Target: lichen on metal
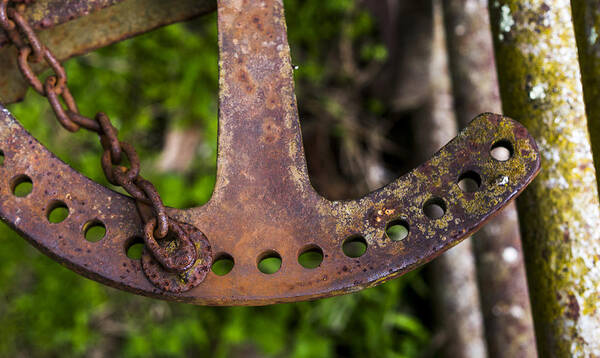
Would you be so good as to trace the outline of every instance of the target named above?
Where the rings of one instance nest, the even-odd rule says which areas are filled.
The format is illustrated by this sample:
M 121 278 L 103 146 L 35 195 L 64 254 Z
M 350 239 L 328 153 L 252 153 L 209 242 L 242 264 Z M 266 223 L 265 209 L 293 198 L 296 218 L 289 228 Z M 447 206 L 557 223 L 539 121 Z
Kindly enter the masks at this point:
M 511 119 L 489 113 L 479 116 L 461 133 L 427 162 L 381 189 L 357 200 L 329 202 L 311 187 L 306 167 L 294 91 L 293 75 L 281 0 L 248 1 L 222 0 L 218 4 L 221 90 L 220 99 L 217 180 L 212 198 L 205 206 L 184 210 L 169 208 L 169 216 L 200 231 L 208 240 L 214 259 L 226 254 L 234 260 L 234 268 L 225 277 L 208 272 L 203 283 L 185 292 L 170 292 L 154 287 L 140 261 L 129 259 L 125 253 L 128 246 L 143 234 L 142 222 L 132 199 L 94 183 L 59 160 L 28 134 L 6 110 L 0 114 L 0 146 L 5 158 L 0 170 L 0 217 L 42 251 L 85 276 L 124 290 L 163 299 L 210 305 L 255 305 L 305 300 L 342 294 L 373 286 L 398 276 L 430 260 L 458 243 L 518 195 L 536 175 L 540 165 L 536 144 L 525 128 Z M 464 193 L 457 184 L 458 177 L 467 170 L 477 172 L 481 179 L 480 189 L 473 193 Z M 320 267 L 308 269 L 298 263 L 298 256 L 307 249 L 317 247 L 324 253 Z M 57 201 L 69 208 L 69 217 L 58 225 L 48 222 L 45 212 Z M 404 222 L 410 231 L 402 241 L 393 241 L 386 234 L 387 225 L 398 220 Z M 281 257 L 282 263 L 277 273 L 265 274 L 257 266 L 264 257 Z M 496 161 L 489 152 L 496 142 L 511 148 L 512 157 L 506 161 Z M 106 227 L 106 236 L 97 242 L 86 241 L 84 233 L 91 224 Z M 438 218 L 427 217 L 423 207 L 432 200 L 444 207 L 444 215 Z M 28 179 L 33 185 L 33 191 L 25 198 L 13 194 L 14 185 Z M 344 251 L 347 240 L 362 242 L 367 248 L 361 257 Z
M 569 0 L 497 0 L 490 3 L 502 100 L 505 113 L 520 119 L 525 124 L 539 143 L 543 171 L 518 202 L 539 353 L 543 356 L 559 356 L 587 357 L 600 355 L 600 308 L 598 295 L 600 291 L 600 232 L 596 229 L 600 218 L 598 193 L 585 111 L 570 4 Z

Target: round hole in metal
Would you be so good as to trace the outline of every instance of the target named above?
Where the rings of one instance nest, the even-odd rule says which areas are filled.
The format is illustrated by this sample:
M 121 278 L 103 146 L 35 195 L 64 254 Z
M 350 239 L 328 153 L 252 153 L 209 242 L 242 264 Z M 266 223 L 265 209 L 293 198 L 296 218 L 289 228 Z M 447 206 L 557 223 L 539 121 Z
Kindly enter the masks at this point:
M 15 177 L 11 180 L 11 190 L 14 195 L 18 197 L 26 197 L 32 192 L 33 188 L 33 183 L 30 177 L 26 175 L 22 174 Z
M 216 257 L 212 265 L 212 271 L 218 276 L 222 276 L 226 275 L 231 272 L 235 264 L 235 262 L 232 256 L 226 253 L 219 253 Z
M 481 176 L 477 172 L 473 171 L 467 171 L 460 175 L 458 181 L 458 185 L 461 190 L 466 193 L 472 193 L 478 191 L 481 185 L 482 181 Z
M 140 260 L 142 256 L 145 247 L 143 239 L 139 237 L 135 237 L 130 240 L 129 240 L 128 244 L 126 248 L 126 256 L 131 259 L 134 260 Z
M 444 216 L 446 212 L 447 208 L 444 200 L 438 197 L 434 197 L 426 201 L 423 207 L 423 211 L 426 216 L 431 219 L 438 219 Z
M 401 241 L 408 237 L 409 233 L 409 226 L 407 222 L 403 220 L 394 220 L 387 225 L 386 232 L 387 237 L 393 241 Z
M 282 262 L 281 256 L 277 252 L 273 251 L 268 251 L 259 256 L 259 258 L 257 266 L 260 271 L 265 274 L 273 274 L 277 272 L 281 268 Z
M 507 161 L 512 157 L 514 153 L 514 149 L 512 144 L 509 140 L 503 139 L 495 142 L 491 147 L 490 154 L 492 157 L 494 159 L 501 162 Z
M 101 221 L 97 220 L 92 220 L 84 225 L 84 236 L 87 241 L 93 242 L 97 242 L 103 239 L 106 235 L 106 227 Z
M 368 245 L 365 238 L 359 235 L 353 235 L 345 240 L 342 247 L 344 254 L 349 257 L 354 258 L 360 257 L 366 253 Z
M 47 218 L 49 222 L 55 224 L 60 223 L 67 219 L 69 215 L 69 209 L 67 205 L 61 201 L 57 200 L 52 202 L 48 207 L 47 214 Z
M 305 268 L 310 269 L 314 269 L 320 266 L 322 262 L 324 257 L 323 252 L 321 248 L 315 245 L 310 245 L 302 250 L 299 256 L 298 255 L 298 260 L 299 264 Z

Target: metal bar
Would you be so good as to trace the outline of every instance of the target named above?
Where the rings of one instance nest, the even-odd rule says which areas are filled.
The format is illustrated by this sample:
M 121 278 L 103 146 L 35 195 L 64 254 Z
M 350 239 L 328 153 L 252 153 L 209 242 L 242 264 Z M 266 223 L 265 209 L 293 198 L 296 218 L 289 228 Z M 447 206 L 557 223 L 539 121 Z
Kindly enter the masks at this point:
M 539 177 L 518 201 L 523 243 L 539 352 L 541 356 L 566 357 L 600 356 L 600 312 L 599 307 L 600 277 L 600 233 L 597 229 L 600 218 L 600 212 L 595 173 L 587 126 L 570 2 L 566 0 L 539 1 L 535 0 L 490 0 L 490 7 L 502 101 L 505 113 L 519 119 L 529 128 L 539 144 L 543 167 Z
M 37 0 L 27 6 L 24 16 L 28 22 L 36 30 L 47 29 L 81 17 L 86 16 L 100 9 L 114 5 L 125 0 Z M 4 47 L 8 41 L 4 33 L 0 31 L 0 48 Z
M 475 261 L 472 250 L 472 239 L 467 239 L 430 263 L 434 296 L 434 309 L 436 320 L 443 338 L 441 353 L 446 357 L 478 358 L 487 356 L 484 334 L 483 319 L 479 299 Z M 425 160 L 457 134 L 458 130 L 452 103 L 452 93 L 444 31 L 441 3 L 433 0 L 433 32 L 431 62 L 426 70 L 429 74 L 429 99 L 421 116 L 416 117 L 413 125 L 415 133 L 416 151 L 419 162 Z
M 476 257 L 478 283 L 484 320 L 488 353 L 490 358 L 512 357 L 537 357 L 534 332 L 516 208 L 515 204 L 511 204 L 474 235 L 473 247 Z M 444 16 L 450 61 L 456 115 L 461 127 L 466 127 L 471 118 L 478 113 L 487 112 L 501 112 L 501 106 L 489 19 L 489 14 L 485 2 L 462 0 L 443 0 Z
M 147 31 L 176 22 L 185 20 L 212 12 L 217 8 L 214 0 L 126 0 L 88 15 L 55 27 L 41 31 L 40 38 L 54 53 L 58 59 L 62 61 L 117 42 Z M 18 69 L 16 62 L 16 51 L 12 46 L 0 49 L 0 102 L 7 104 L 21 100 L 27 91 L 27 87 Z M 44 71 L 45 67 L 39 66 L 34 68 L 37 73 Z

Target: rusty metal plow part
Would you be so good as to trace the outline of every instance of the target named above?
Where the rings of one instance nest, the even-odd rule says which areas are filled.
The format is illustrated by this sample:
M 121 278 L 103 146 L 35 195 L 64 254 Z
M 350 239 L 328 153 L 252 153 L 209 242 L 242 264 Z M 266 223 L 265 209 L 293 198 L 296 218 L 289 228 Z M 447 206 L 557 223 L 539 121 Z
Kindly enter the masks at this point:
M 495 114 L 483 114 L 427 162 L 383 188 L 357 200 L 327 201 L 311 187 L 306 167 L 293 86 L 293 77 L 281 0 L 248 1 L 238 0 L 220 0 L 219 4 L 220 86 L 220 105 L 217 182 L 211 199 L 205 206 L 185 210 L 169 209 L 170 216 L 201 231 L 210 243 L 214 259 L 227 254 L 236 264 L 225 277 L 209 272 L 203 282 L 185 292 L 165 292 L 155 287 L 146 276 L 141 261 L 127 258 L 126 249 L 135 237 L 143 237 L 143 228 L 133 200 L 93 182 L 63 163 L 26 132 L 5 109 L 0 114 L 0 149 L 5 157 L 0 172 L 0 216 L 39 249 L 82 275 L 117 288 L 152 297 L 207 305 L 257 305 L 305 300 L 342 294 L 373 286 L 398 276 L 434 258 L 466 237 L 519 194 L 538 172 L 540 163 L 536 144 L 525 128 L 512 120 Z M 309 270 L 299 263 L 298 256 L 307 249 L 321 250 L 324 259 L 318 267 Z M 282 262 L 279 271 L 265 275 L 256 264 L 266 256 L 279 256 Z M 69 215 L 65 221 L 54 225 L 47 220 L 48 211 L 59 204 L 68 207 Z M 343 248 L 348 240 L 365 242 L 368 248 L 361 257 L 347 257 Z M 106 236 L 98 242 L 86 241 L 84 234 L 89 224 L 102 224 L 106 229 Z M 390 224 L 400 224 L 408 229 L 408 235 L 396 242 L 385 233 Z M 14 185 L 24 181 L 33 183 L 32 192 L 23 198 L 13 194 Z M 506 148 L 511 158 L 502 162 L 493 158 L 490 151 L 497 146 Z M 465 192 L 457 183 L 465 176 L 477 183 L 477 190 Z M 424 208 L 432 204 L 444 212 L 442 216 L 427 215 Z

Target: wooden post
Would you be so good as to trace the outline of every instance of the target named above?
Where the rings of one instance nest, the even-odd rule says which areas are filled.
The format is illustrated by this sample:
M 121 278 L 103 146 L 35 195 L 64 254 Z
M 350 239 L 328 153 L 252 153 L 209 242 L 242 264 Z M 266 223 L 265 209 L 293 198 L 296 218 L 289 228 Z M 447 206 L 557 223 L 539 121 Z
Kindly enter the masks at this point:
M 600 291 L 600 212 L 596 178 L 587 126 L 570 2 L 566 0 L 492 0 L 490 6 L 501 94 L 505 114 L 521 121 L 537 139 L 542 161 L 542 172 L 518 200 L 523 242 L 539 353 L 544 357 L 591 357 L 600 355 L 600 309 L 598 296 Z
M 476 259 L 478 284 L 484 321 L 487 347 L 490 358 L 511 357 L 537 357 L 535 338 L 522 251 L 516 205 L 511 204 L 474 235 L 473 245 Z M 501 113 L 501 107 L 488 10 L 485 2 L 466 0 L 443 0 L 444 14 L 454 98 L 454 105 L 459 125 L 463 127 L 478 114 L 484 112 Z
M 480 307 L 476 276 L 475 261 L 472 251 L 472 243 L 469 238 L 433 261 L 430 266 L 432 270 L 435 312 L 443 337 L 443 356 L 450 357 L 477 358 L 486 356 L 482 313 Z M 415 129 L 415 141 L 418 145 L 419 161 L 424 160 L 438 150 L 457 134 L 457 125 L 452 104 L 452 97 L 440 2 L 435 0 L 432 60 L 429 71 L 430 75 L 430 98 L 425 108 L 423 115 L 416 118 Z

